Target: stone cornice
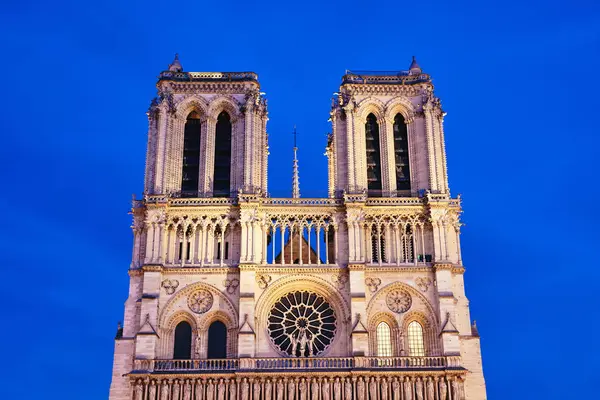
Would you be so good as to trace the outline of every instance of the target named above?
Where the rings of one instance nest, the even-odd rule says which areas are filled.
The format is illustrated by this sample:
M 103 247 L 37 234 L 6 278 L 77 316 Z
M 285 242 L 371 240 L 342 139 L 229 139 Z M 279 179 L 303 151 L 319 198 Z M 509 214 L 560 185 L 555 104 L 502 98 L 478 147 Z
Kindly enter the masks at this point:
M 206 267 L 165 267 L 162 269 L 163 275 L 173 274 L 180 275 L 191 275 L 200 274 L 204 275 L 239 274 L 239 269 L 234 266 L 214 267 L 208 266 Z
M 346 269 L 343 266 L 337 265 L 326 265 L 316 266 L 312 265 L 308 266 L 301 266 L 297 265 L 291 266 L 287 265 L 279 266 L 274 265 L 262 266 L 255 266 L 255 271 L 258 273 L 285 274 L 289 274 L 324 273 L 330 273 Z

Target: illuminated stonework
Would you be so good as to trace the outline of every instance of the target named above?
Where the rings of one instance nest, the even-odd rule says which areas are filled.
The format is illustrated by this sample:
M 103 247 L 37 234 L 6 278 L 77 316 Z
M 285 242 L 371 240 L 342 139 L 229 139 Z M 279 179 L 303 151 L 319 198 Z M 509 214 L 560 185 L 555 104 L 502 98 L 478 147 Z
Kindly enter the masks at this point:
M 336 333 L 336 317 L 334 311 L 323 297 L 307 291 L 294 291 L 284 296 L 275 303 L 268 316 L 268 327 L 269 335 L 273 343 L 280 352 L 286 355 L 303 357 L 307 356 L 311 357 L 320 355 L 329 347 Z
M 324 144 L 328 163 L 328 197 L 301 199 L 299 172 L 302 167 L 302 148 L 295 147 L 290 167 L 292 198 L 270 198 L 268 191 L 268 166 L 267 103 L 255 72 L 186 72 L 177 58 L 158 78 L 157 95 L 148 108 L 148 137 L 143 197 L 132 200 L 133 255 L 129 269 L 130 285 L 122 327 L 117 332 L 110 400 L 350 400 L 480 400 L 486 398 L 477 328 L 471 324 L 469 301 L 465 295 L 460 241 L 462 202 L 449 194 L 443 124 L 445 115 L 430 78 L 414 61 L 408 70 L 391 72 L 347 71 L 332 101 L 329 115 L 332 130 Z

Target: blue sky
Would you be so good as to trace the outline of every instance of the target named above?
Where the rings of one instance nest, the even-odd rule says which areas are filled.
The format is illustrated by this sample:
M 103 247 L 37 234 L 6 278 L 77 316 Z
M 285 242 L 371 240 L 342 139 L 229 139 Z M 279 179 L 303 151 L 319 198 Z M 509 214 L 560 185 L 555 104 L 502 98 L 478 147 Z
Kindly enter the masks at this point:
M 127 290 L 131 243 L 128 211 L 131 194 L 142 192 L 147 120 L 144 114 L 155 91 L 156 77 L 179 51 L 184 69 L 195 71 L 256 71 L 269 100 L 270 190 L 273 195 L 290 195 L 293 124 L 297 124 L 302 195 L 326 196 L 326 159 L 323 155 L 330 99 L 346 69 L 396 70 L 408 68 L 412 54 L 432 77 L 447 114 L 445 125 L 450 183 L 452 193 L 464 195 L 463 257 L 467 270 L 465 277 L 472 315 L 478 322 L 489 398 L 536 399 L 591 398 L 600 352 L 597 347 L 599 271 L 596 254 L 599 247 L 597 200 L 600 195 L 597 161 L 600 131 L 597 125 L 600 58 L 600 3 L 592 1 L 380 2 L 135 2 L 14 2 L 3 4 L 0 19 L 0 55 L 4 89 L 0 100 L 2 209 L 6 218 L 0 234 L 3 280 L 2 340 L 4 362 L 0 398 L 39 399 L 107 399 L 110 380 L 116 322 L 121 319 Z

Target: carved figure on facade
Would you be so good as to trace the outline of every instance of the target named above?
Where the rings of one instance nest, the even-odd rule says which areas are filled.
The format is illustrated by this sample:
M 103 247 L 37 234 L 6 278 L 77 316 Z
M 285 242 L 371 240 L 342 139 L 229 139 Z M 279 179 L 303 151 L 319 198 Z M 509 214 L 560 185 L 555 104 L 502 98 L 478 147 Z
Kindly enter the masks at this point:
M 234 379 L 231 379 L 229 382 L 229 400 L 236 400 L 237 398 L 237 387 L 236 383 Z
M 344 400 L 352 400 L 353 398 L 353 388 L 352 379 L 350 378 L 345 378 L 344 381 Z
M 218 400 L 223 400 L 225 399 L 226 391 L 226 386 L 223 380 L 224 379 L 220 379 L 217 388 L 218 396 Z
M 311 388 L 311 399 L 318 399 L 319 397 L 319 385 L 318 378 L 314 378 L 312 379 Z
M 292 379 L 291 378 L 288 382 L 288 395 L 287 400 L 294 400 L 295 396 L 295 381 Z
M 304 378 L 303 377 L 299 383 L 299 394 L 300 400 L 306 400 L 307 392 L 307 386 Z
M 156 382 L 155 380 L 151 380 L 148 392 L 148 398 L 153 400 L 156 399 L 156 393 L 157 389 Z
M 179 400 L 180 396 L 180 392 L 181 390 L 180 385 L 180 381 L 177 379 L 173 381 L 173 390 L 172 394 L 173 400 Z
M 277 383 L 277 400 L 283 400 L 284 398 L 285 385 L 282 379 L 279 379 Z
M 271 400 L 272 398 L 272 383 L 270 379 L 267 379 L 265 383 L 265 400 Z
M 342 400 L 342 385 L 338 376 L 337 378 L 336 376 L 333 387 L 334 395 L 334 400 Z
M 400 382 L 396 379 L 395 378 L 392 384 L 393 398 L 393 400 L 400 400 L 401 398 L 401 391 L 402 387 L 401 382 Z
M 357 391 L 357 396 L 358 400 L 365 400 L 365 382 L 364 382 L 362 377 L 360 377 L 356 385 Z
M 386 297 L 386 303 L 391 311 L 398 313 L 403 313 L 409 310 L 412 304 L 412 299 L 409 293 L 401 289 L 397 289 L 389 291 Z
M 231 294 L 235 293 L 239 285 L 239 281 L 236 277 L 231 279 L 226 279 L 223 281 L 223 285 L 226 289 L 227 293 Z
M 427 400 L 435 400 L 435 389 L 433 380 L 431 377 L 427 379 L 426 389 L 427 391 Z
M 170 388 L 169 381 L 165 379 L 163 379 L 161 383 L 161 389 L 160 396 L 160 400 L 169 400 Z
M 200 379 L 199 378 L 196 382 L 195 389 L 195 400 L 204 400 L 204 384 L 202 380 Z
M 423 400 L 423 383 L 421 379 L 419 378 L 418 377 L 415 383 L 416 399 L 419 400 Z
M 330 398 L 330 384 L 328 378 L 324 378 L 322 382 L 322 400 L 329 400 Z
M 452 396 L 453 400 L 463 400 L 461 389 L 460 381 L 456 378 L 457 379 L 452 380 Z
M 135 387 L 135 399 L 138 400 L 143 400 L 144 394 L 144 388 L 143 381 L 140 379 L 139 378 L 136 382 Z
M 183 400 L 191 400 L 191 385 L 189 380 L 185 380 L 185 383 L 183 389 Z
M 241 400 L 248 400 L 249 392 L 249 384 L 247 378 L 244 378 L 241 384 Z
M 380 385 L 381 393 L 380 400 L 388 400 L 388 395 L 389 387 L 387 378 L 383 377 Z
M 407 400 L 412 400 L 413 396 L 413 385 L 411 380 L 407 377 L 404 382 L 404 399 Z
M 261 388 L 261 383 L 259 379 L 255 379 L 253 383 L 253 400 L 260 400 Z
M 448 388 L 446 383 L 444 379 L 442 377 L 439 382 L 439 396 L 440 400 L 446 400 L 447 396 Z
M 375 293 L 378 289 L 378 288 L 381 283 L 381 279 L 379 278 L 373 277 L 369 277 L 365 279 L 365 283 L 371 293 Z
M 207 400 L 214 400 L 214 396 L 215 386 L 212 379 L 209 379 L 207 384 L 206 387 L 206 396 Z
M 377 382 L 375 377 L 371 377 L 369 384 L 369 387 L 370 399 L 377 399 L 377 396 L 378 382 Z
M 201 314 L 207 312 L 212 307 L 213 303 L 213 295 L 207 290 L 202 289 L 192 293 L 188 298 L 188 306 L 190 310 L 197 314 Z
M 166 293 L 170 295 L 173 294 L 179 285 L 179 281 L 175 279 L 171 280 L 168 279 L 163 281 L 161 285 L 165 290 Z

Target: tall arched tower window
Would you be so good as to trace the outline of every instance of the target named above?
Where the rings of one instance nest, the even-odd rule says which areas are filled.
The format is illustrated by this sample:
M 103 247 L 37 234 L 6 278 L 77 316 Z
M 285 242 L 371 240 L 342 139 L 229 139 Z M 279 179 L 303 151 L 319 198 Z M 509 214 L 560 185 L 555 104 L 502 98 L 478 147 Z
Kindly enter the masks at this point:
M 365 127 L 366 146 L 367 176 L 367 188 L 370 196 L 382 196 L 381 164 L 380 145 L 379 128 L 376 116 L 372 113 L 368 115 Z
M 191 353 L 192 331 L 191 325 L 187 321 L 182 321 L 177 325 L 175 329 L 174 342 L 174 346 L 173 359 L 191 359 Z
M 214 321 L 210 326 L 208 330 L 208 347 L 207 358 L 212 359 L 217 359 L 226 358 L 227 352 L 227 331 L 226 327 L 224 323 L 220 321 Z
M 391 336 L 391 330 L 389 325 L 385 322 L 380 322 L 377 326 L 376 330 L 377 348 L 377 356 L 385 357 L 389 357 L 393 355 Z
M 408 338 L 408 342 L 409 356 L 425 356 L 425 350 L 423 334 L 423 328 L 421 324 L 417 321 L 413 321 L 408 325 L 407 334 Z
M 231 146 L 232 126 L 229 114 L 225 112 L 221 112 L 218 117 L 216 127 L 215 148 L 214 169 L 213 192 L 213 196 L 218 197 L 230 197 L 230 191 L 231 156 Z
M 399 113 L 395 117 L 393 126 L 394 140 L 395 163 L 396 177 L 396 185 L 398 191 L 411 190 L 410 181 L 409 150 L 407 128 L 403 115 Z
M 200 141 L 201 129 L 200 116 L 196 111 L 192 111 L 188 116 L 186 121 L 184 133 L 183 165 L 182 168 L 182 183 L 181 188 L 182 196 L 196 197 L 198 193 L 198 187 L 200 151 Z

